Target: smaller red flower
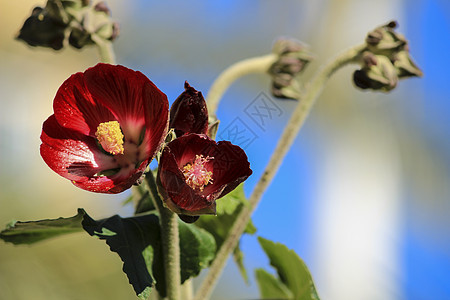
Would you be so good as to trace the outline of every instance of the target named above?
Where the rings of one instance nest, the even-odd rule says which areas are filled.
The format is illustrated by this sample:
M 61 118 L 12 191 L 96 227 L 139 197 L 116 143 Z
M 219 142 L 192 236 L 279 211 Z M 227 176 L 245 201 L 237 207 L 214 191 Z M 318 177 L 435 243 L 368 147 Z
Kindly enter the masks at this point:
M 158 189 L 167 207 L 177 214 L 193 216 L 216 213 L 216 199 L 224 196 L 235 188 L 252 174 L 246 154 L 241 148 L 226 141 L 216 142 L 205 135 L 195 134 L 187 134 L 167 144 L 160 159 L 158 173 Z
M 167 97 L 144 74 L 124 67 L 105 64 L 99 64 L 81 73 L 76 73 L 66 80 L 59 89 L 54 100 L 54 113 L 44 122 L 41 137 L 42 143 L 40 149 L 41 155 L 49 167 L 60 175 L 72 181 L 73 184 L 88 191 L 104 193 L 119 193 L 131 187 L 142 175 L 145 169 L 160 148 L 167 133 L 169 107 Z
M 190 133 L 207 134 L 208 130 L 208 113 L 207 106 L 202 93 L 190 86 L 186 80 L 185 85 L 185 90 L 173 103 L 170 110 L 170 119 L 169 128 L 173 128 L 177 137 L 179 137 L 185 134 Z

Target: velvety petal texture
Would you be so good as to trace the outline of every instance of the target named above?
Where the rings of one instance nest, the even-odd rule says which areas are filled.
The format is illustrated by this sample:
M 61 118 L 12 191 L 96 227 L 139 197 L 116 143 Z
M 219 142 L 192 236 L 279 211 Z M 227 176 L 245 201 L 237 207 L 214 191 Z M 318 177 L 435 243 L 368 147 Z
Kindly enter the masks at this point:
M 208 113 L 207 106 L 202 93 L 198 91 L 185 82 L 185 91 L 175 100 L 170 109 L 170 123 L 169 127 L 174 129 L 177 136 L 178 137 L 188 133 L 207 134 L 208 130 Z
M 251 175 L 252 171 L 245 152 L 239 147 L 227 141 L 216 142 L 204 134 L 187 134 L 167 144 L 163 151 L 158 172 L 158 188 L 167 207 L 179 214 L 193 216 L 205 214 L 215 214 L 216 210 L 215 200 L 225 195 L 231 191 Z M 201 177 L 196 181 L 190 181 L 188 175 Z M 200 181 L 205 184 L 195 184 Z
M 57 173 L 70 180 L 77 186 L 88 191 L 104 193 L 119 193 L 131 187 L 142 175 L 145 169 L 160 148 L 167 134 L 169 107 L 166 95 L 159 90 L 145 75 L 122 66 L 105 64 L 101 63 L 81 73 L 77 73 L 68 78 L 59 89 L 54 100 L 54 114 L 44 122 L 41 138 L 41 155 L 49 167 Z M 104 150 L 99 142 L 98 135 L 99 124 L 116 123 L 119 133 L 122 152 L 111 154 Z

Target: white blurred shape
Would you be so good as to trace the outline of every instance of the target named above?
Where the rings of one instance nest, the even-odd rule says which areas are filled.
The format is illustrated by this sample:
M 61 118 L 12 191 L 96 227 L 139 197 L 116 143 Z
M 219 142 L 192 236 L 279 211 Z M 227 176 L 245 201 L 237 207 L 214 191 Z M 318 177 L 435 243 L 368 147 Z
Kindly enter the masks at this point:
M 399 161 L 399 152 L 392 129 L 380 120 L 373 121 L 367 118 L 346 122 L 347 125 L 332 132 L 333 138 L 325 140 L 325 156 L 319 169 L 319 181 L 317 203 L 316 227 L 317 249 L 316 257 L 317 275 L 316 280 L 323 299 L 352 300 L 399 299 L 399 246 L 401 218 L 400 205 L 401 183 Z

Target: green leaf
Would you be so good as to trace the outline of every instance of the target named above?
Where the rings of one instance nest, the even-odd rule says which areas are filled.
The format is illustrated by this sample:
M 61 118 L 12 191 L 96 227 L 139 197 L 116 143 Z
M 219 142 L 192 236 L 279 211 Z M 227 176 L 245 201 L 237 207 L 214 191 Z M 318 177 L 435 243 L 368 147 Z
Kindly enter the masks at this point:
M 111 251 L 115 252 L 119 255 L 123 262 L 123 270 L 126 274 L 137 295 L 143 298 L 148 294 L 148 288 L 158 284 L 164 286 L 164 280 L 163 265 L 163 260 L 158 258 L 162 258 L 159 220 L 156 215 L 151 214 L 129 218 L 122 218 L 116 215 L 109 218 L 96 221 L 86 214 L 82 223 L 83 227 L 90 235 L 106 241 Z
M 295 299 L 291 291 L 277 278 L 263 269 L 260 268 L 255 270 L 255 274 L 258 284 L 260 292 L 262 299 Z
M 216 249 L 216 244 L 213 236 L 208 232 L 191 224 L 187 224 L 181 221 L 179 223 L 180 246 L 181 276 L 182 283 L 191 277 L 194 277 L 198 275 L 202 269 L 207 268 L 215 257 Z
M 294 251 L 289 249 L 284 245 L 270 241 L 258 236 L 258 240 L 263 249 L 268 256 L 271 264 L 277 271 L 280 281 L 292 292 L 294 300 L 317 300 L 319 299 L 310 273 L 307 267 Z
M 85 212 L 83 209 L 78 209 L 77 215 L 68 218 L 48 219 L 35 221 L 19 222 L 12 222 L 7 225 L 6 229 L 0 232 L 0 238 L 7 242 L 15 244 L 31 244 L 54 237 L 70 233 L 78 232 L 82 231 L 81 222 Z
M 123 261 L 123 270 L 127 275 L 130 283 L 139 297 L 145 300 L 153 286 L 163 298 L 166 294 L 165 285 L 165 279 L 159 221 L 157 214 L 152 213 L 146 215 L 127 218 L 122 218 L 116 215 L 107 219 L 96 221 L 86 215 L 82 223 L 85 230 L 90 234 L 106 241 L 112 251 L 117 253 Z M 182 282 L 193 276 L 197 276 L 203 268 L 208 267 L 215 254 L 216 248 L 213 236 L 204 230 L 179 221 L 181 277 Z

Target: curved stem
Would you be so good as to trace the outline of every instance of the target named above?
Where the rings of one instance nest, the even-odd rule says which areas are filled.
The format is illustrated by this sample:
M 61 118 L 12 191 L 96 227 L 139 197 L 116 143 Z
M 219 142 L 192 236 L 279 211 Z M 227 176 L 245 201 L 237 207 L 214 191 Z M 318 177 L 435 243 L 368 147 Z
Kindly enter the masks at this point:
M 160 216 L 161 236 L 164 260 L 165 275 L 167 296 L 168 300 L 181 300 L 181 294 L 180 256 L 179 243 L 179 239 L 178 216 L 165 207 L 157 190 L 154 176 L 151 170 L 146 173 L 146 180 L 151 197 L 158 211 Z
M 321 69 L 311 81 L 309 87 L 297 106 L 284 130 L 275 150 L 255 188 L 249 200 L 249 205 L 245 206 L 237 217 L 226 239 L 223 243 L 205 278 L 196 295 L 195 300 L 203 300 L 209 298 L 222 272 L 228 257 L 237 245 L 242 234 L 252 214 L 269 184 L 270 184 L 299 131 L 310 112 L 312 107 L 322 90 L 326 82 L 331 75 L 340 68 L 358 59 L 366 45 L 359 45 L 346 51 Z
M 107 40 L 101 38 L 95 34 L 91 34 L 91 38 L 95 43 L 97 46 L 101 62 L 111 64 L 115 64 L 115 56 L 111 41 Z
M 215 80 L 210 88 L 206 98 L 207 103 L 208 107 L 208 111 L 210 115 L 215 116 L 220 100 L 224 93 L 233 82 L 237 79 L 245 75 L 252 73 L 259 73 L 266 72 L 279 57 L 275 54 L 269 54 L 263 56 L 246 59 L 238 62 L 232 65 L 223 71 Z

